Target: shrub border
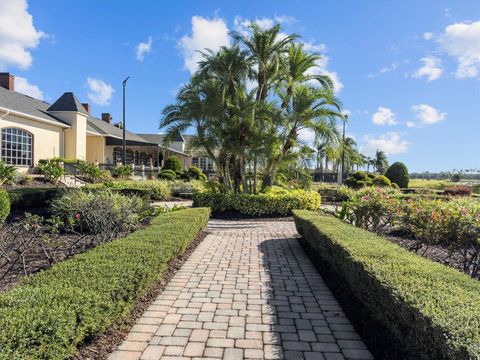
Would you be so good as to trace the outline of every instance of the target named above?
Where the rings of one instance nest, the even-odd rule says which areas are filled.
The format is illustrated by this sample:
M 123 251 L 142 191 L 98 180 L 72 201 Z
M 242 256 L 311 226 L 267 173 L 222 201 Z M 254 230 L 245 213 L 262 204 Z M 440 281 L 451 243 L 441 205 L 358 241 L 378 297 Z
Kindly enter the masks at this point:
M 347 224 L 333 217 L 308 211 L 294 211 L 295 222 L 298 231 L 314 251 L 314 255 L 331 276 L 331 281 L 345 288 L 348 295 L 340 297 L 351 309 L 356 305 L 362 305 L 353 310 L 361 322 L 359 325 L 362 330 L 379 324 L 378 335 L 388 340 L 388 357 L 383 353 L 383 358 L 398 359 L 480 359 L 480 284 L 466 275 L 460 273 L 455 270 L 416 255 L 374 234 Z
M 210 214 L 209 208 L 181 210 L 160 215 L 153 219 L 150 226 L 135 232 L 124 238 L 107 243 L 55 265 L 49 269 L 25 280 L 23 284 L 0 296 L 0 358 L 15 358 L 64 359 L 74 355 L 79 345 L 106 331 L 113 324 L 126 316 L 139 298 L 147 292 L 149 288 L 161 279 L 167 268 L 168 262 L 182 253 L 206 225 Z

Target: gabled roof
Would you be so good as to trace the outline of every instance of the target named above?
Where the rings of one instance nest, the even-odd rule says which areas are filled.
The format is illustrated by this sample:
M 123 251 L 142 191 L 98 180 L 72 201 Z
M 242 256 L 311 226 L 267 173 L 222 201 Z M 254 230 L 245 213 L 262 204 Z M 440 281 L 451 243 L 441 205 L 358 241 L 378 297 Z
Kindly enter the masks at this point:
M 87 119 L 87 129 L 92 132 L 95 132 L 99 134 L 104 136 L 108 136 L 120 139 L 123 139 L 123 130 L 111 124 L 97 118 L 90 116 Z M 157 144 L 153 142 L 127 130 L 126 131 L 126 140 L 139 142 Z
M 82 113 L 88 115 L 88 113 L 85 108 L 76 97 L 72 92 L 65 92 L 62 96 L 53 103 L 46 111 L 52 112 L 59 111 L 74 111 Z
M 150 142 L 154 143 L 158 145 L 163 146 L 164 144 L 165 135 L 163 134 L 137 134 L 141 137 L 145 139 Z
M 20 93 L 6 89 L 0 86 L 0 107 L 37 117 L 51 122 L 58 123 L 63 126 L 69 125 L 52 115 L 47 113 L 47 109 L 51 105 L 45 102 Z

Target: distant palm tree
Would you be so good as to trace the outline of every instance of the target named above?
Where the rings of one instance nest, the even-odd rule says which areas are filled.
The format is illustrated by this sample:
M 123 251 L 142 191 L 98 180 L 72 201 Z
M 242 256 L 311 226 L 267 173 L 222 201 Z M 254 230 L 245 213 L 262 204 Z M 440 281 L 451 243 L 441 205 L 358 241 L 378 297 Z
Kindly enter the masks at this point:
M 374 160 L 375 162 L 375 166 L 376 172 L 380 174 L 384 174 L 386 171 L 388 167 L 388 160 L 386 155 L 384 151 L 377 150 L 375 156 Z

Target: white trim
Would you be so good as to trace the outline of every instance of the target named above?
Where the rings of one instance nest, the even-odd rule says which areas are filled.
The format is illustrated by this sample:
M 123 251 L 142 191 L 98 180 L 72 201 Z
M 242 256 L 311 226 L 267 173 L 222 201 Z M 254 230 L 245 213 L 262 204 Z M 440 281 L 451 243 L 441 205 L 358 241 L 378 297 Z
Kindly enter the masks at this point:
M 6 108 L 2 107 L 0 107 L 0 111 L 6 113 L 5 115 L 9 114 L 14 115 L 28 119 L 33 120 L 44 123 L 64 128 L 69 128 L 72 126 L 65 124 L 63 124 L 59 122 L 52 121 L 45 119 L 32 115 L 21 112 Z

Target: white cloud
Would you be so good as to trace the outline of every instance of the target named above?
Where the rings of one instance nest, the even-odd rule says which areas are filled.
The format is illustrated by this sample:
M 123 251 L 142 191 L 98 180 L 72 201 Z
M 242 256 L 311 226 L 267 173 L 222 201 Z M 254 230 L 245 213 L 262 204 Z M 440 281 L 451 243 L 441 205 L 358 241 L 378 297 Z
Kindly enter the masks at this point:
M 360 151 L 368 155 L 374 154 L 378 150 L 384 151 L 388 155 L 400 154 L 407 152 L 410 143 L 406 140 L 402 140 L 397 132 L 387 132 L 376 137 L 372 135 L 364 135 L 364 144 L 360 147 Z
M 375 113 L 373 114 L 372 119 L 373 124 L 378 125 L 394 125 L 398 123 L 396 119 L 396 115 L 395 114 L 391 109 L 384 107 L 379 107 Z
M 136 50 L 136 59 L 140 61 L 143 61 L 145 54 L 149 53 L 151 50 L 151 48 L 153 40 L 151 36 L 149 36 L 147 41 L 145 42 L 141 42 L 137 45 Z
M 415 78 L 426 77 L 428 82 L 438 79 L 442 75 L 443 71 L 441 61 L 439 58 L 432 56 L 428 56 L 421 59 L 420 60 L 424 65 L 411 75 Z
M 325 44 L 316 44 L 313 42 L 305 42 L 307 41 L 303 42 L 303 49 L 308 52 L 319 52 L 323 53 L 326 52 L 327 48 Z
M 379 71 L 380 74 L 384 74 L 395 70 L 400 66 L 399 62 L 393 62 L 392 64 L 381 69 Z
M 407 121 L 406 124 L 407 127 L 411 128 L 415 127 L 415 123 L 412 121 Z
M 235 30 L 239 32 L 244 34 L 248 33 L 250 25 L 253 23 L 257 24 L 261 29 L 267 29 L 272 27 L 276 24 L 290 24 L 298 21 L 297 19 L 291 16 L 285 15 L 281 15 L 279 16 L 275 16 L 272 18 L 267 17 L 257 18 L 253 20 L 246 19 L 240 16 L 235 16 L 234 21 Z
M 434 36 L 435 35 L 431 32 L 426 32 L 423 34 L 423 38 L 428 41 L 429 40 L 431 40 Z
M 445 119 L 448 113 L 442 112 L 429 105 L 425 104 L 420 104 L 418 105 L 413 105 L 411 108 L 415 115 L 415 117 L 423 123 L 428 125 L 436 123 Z
M 333 83 L 334 87 L 334 93 L 338 93 L 342 90 L 343 86 L 339 76 L 335 71 L 331 71 L 327 68 L 329 60 L 329 57 L 322 55 L 322 57 L 316 61 L 316 66 L 308 69 L 306 73 L 311 75 L 315 74 L 316 75 L 325 75 L 329 76 Z M 314 81 L 316 82 L 312 82 L 312 85 L 318 84 L 318 82 Z
M 180 40 L 178 44 L 182 52 L 184 59 L 184 68 L 193 73 L 198 69 L 198 63 L 201 59 L 202 55 L 198 52 L 207 49 L 215 51 L 223 46 L 227 46 L 230 44 L 229 31 L 225 22 L 223 19 L 217 17 L 211 20 L 200 16 L 193 16 L 191 21 L 192 23 L 192 31 L 191 35 L 184 35 Z
M 15 76 L 15 91 L 32 97 L 41 100 L 43 100 L 43 92 L 39 89 L 37 85 L 31 84 L 30 84 L 26 78 Z
M 299 140 L 304 142 L 310 145 L 314 142 L 315 138 L 315 131 L 309 128 L 304 128 L 300 130 L 299 129 L 298 136 Z
M 16 66 L 22 69 L 26 69 L 30 67 L 32 62 L 32 57 L 30 50 L 36 48 L 42 38 L 46 35 L 34 27 L 33 23 L 33 19 L 31 15 L 28 11 L 28 5 L 26 0 L 7 1 L 0 1 L 0 67 L 8 65 Z
M 90 100 L 94 103 L 98 105 L 109 105 L 114 92 L 115 91 L 111 85 L 106 83 L 102 80 L 88 77 L 87 80 L 89 91 L 87 95 Z
M 475 22 L 455 23 L 446 27 L 444 33 L 440 36 L 438 40 L 442 47 L 448 54 L 456 59 L 458 63 L 457 69 L 455 75 L 460 78 L 478 77 L 480 70 L 480 21 Z

